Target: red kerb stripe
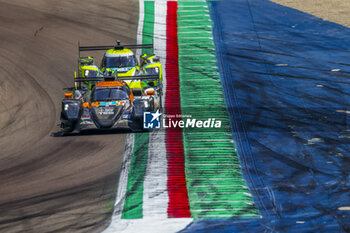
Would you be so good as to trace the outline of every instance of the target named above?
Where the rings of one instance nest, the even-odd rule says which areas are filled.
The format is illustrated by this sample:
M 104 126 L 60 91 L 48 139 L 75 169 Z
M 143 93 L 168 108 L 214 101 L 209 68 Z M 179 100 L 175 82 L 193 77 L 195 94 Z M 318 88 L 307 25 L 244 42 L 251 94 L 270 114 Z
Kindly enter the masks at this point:
M 168 210 L 168 217 L 173 218 L 178 218 L 191 217 L 187 192 L 184 168 L 184 155 L 182 133 L 181 128 L 176 129 L 166 129 L 166 145 L 168 161 L 168 182 L 167 184 L 169 197 Z M 178 52 L 177 29 L 177 1 L 168 1 L 167 3 L 166 34 L 166 44 L 167 48 L 166 63 L 167 88 L 165 102 L 165 114 L 172 115 L 181 114 L 179 86 Z

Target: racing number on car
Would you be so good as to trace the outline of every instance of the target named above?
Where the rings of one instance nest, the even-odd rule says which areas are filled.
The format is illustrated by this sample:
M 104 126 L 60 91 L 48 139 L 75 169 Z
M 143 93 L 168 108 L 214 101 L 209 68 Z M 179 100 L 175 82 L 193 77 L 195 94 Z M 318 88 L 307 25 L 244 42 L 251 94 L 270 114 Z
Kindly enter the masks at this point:
M 99 114 L 102 115 L 113 115 L 114 113 L 113 108 L 100 108 L 99 110 Z

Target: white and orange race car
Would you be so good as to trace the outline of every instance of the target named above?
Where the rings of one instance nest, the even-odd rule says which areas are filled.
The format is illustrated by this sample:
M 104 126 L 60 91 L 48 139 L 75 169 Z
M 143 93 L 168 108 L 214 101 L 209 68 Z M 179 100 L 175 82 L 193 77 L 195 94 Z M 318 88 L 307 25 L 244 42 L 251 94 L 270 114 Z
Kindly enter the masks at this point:
M 71 88 L 72 92 L 65 93 L 65 97 L 62 101 L 61 122 L 61 127 L 64 133 L 76 131 L 77 132 L 86 129 L 101 129 L 124 128 L 128 128 L 134 131 L 143 130 L 143 118 L 144 112 L 161 111 L 161 89 L 154 87 L 149 87 L 142 90 L 136 97 L 129 86 L 124 80 L 131 81 L 135 79 L 142 80 L 155 80 L 159 79 L 159 75 L 140 75 L 142 76 L 124 77 L 111 77 L 88 79 L 97 83 L 92 89 L 77 84 L 75 88 Z M 74 82 L 85 82 L 87 78 L 75 78 Z

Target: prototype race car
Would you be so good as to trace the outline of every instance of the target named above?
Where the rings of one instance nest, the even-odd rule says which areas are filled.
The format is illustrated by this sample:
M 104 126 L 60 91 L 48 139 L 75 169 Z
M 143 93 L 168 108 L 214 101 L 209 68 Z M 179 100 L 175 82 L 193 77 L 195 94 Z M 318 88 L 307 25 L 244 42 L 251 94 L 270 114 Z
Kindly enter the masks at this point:
M 148 81 L 147 84 L 154 87 L 158 85 L 158 81 L 161 82 L 163 81 L 162 76 L 162 67 L 158 57 L 154 55 L 150 55 L 144 54 L 140 56 L 141 69 L 142 67 L 143 74 L 152 75 L 158 75 L 159 77 L 159 79 L 154 81 Z
M 62 101 L 61 122 L 61 127 L 64 133 L 89 129 L 129 128 L 135 131 L 142 130 L 143 126 L 143 116 L 144 112 L 161 110 L 160 85 L 156 88 L 153 87 L 144 89 L 140 96 L 135 97 L 129 86 L 124 80 L 140 79 L 157 80 L 160 76 L 144 75 L 143 76 L 131 77 L 118 78 L 114 77 L 96 78 L 88 78 L 89 81 L 98 82 L 91 90 L 84 83 L 87 78 L 76 78 L 74 82 L 79 82 L 78 88 L 73 88 L 72 92 L 65 93 L 65 97 Z
M 159 76 L 159 81 L 162 82 L 162 67 L 157 57 L 153 54 L 150 55 L 144 54 L 140 57 L 140 63 L 137 59 L 131 49 L 153 49 L 153 44 L 139 45 L 121 45 L 118 40 L 115 46 L 79 46 L 79 59 L 78 72 L 81 77 L 85 77 L 86 73 L 90 73 L 92 69 L 93 71 L 101 73 L 105 76 L 112 76 L 125 77 L 142 75 L 149 74 Z M 97 50 L 105 50 L 99 69 L 94 64 L 94 59 L 91 57 L 80 57 L 80 53 L 83 51 L 94 51 Z M 151 86 L 158 86 L 154 81 L 133 79 L 132 82 L 127 80 L 126 81 L 132 89 L 142 89 Z
M 125 48 L 120 46 L 121 47 L 117 47 L 107 50 L 105 53 L 101 63 L 101 69 L 103 72 L 107 72 L 110 76 L 111 75 L 116 72 L 121 76 L 131 76 L 135 75 L 139 73 L 139 67 L 136 58 L 134 54 L 129 48 Z
M 78 62 L 78 70 L 81 78 L 85 78 L 84 83 L 84 84 L 88 85 L 88 86 L 91 91 L 92 87 L 96 84 L 96 81 L 88 81 L 89 78 L 100 77 L 104 77 L 104 75 L 100 69 L 95 65 L 94 58 L 89 56 L 90 57 L 79 57 Z

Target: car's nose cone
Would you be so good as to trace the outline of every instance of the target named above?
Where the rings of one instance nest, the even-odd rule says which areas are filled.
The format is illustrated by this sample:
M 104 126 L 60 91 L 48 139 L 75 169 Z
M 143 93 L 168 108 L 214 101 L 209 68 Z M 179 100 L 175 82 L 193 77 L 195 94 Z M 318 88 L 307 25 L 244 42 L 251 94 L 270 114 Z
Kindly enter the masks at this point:
M 123 111 L 124 106 L 117 106 L 113 105 L 111 106 L 106 106 L 92 107 L 91 111 L 93 120 L 98 127 L 101 128 L 111 128 L 115 123 L 121 116 Z

